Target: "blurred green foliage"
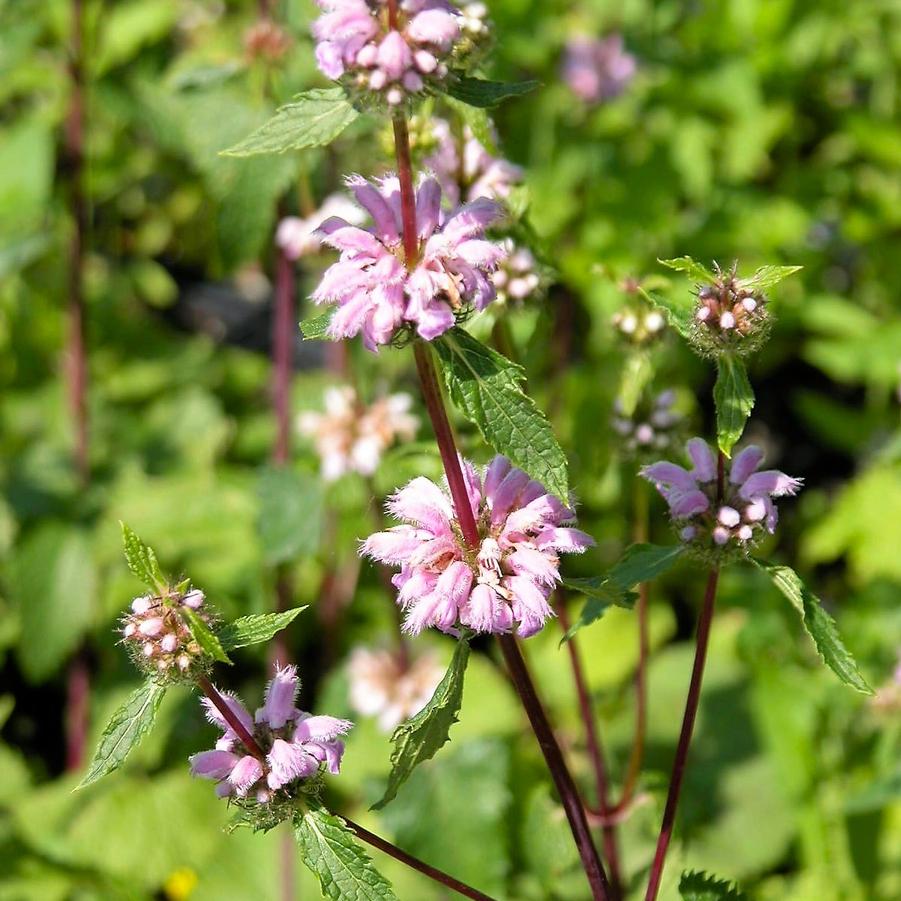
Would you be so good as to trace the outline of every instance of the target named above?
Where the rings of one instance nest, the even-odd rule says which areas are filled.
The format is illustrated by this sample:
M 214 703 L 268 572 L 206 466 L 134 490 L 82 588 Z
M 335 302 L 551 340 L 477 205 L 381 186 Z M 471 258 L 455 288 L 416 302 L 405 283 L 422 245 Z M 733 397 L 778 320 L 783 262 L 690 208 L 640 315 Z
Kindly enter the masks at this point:
M 139 588 L 121 558 L 118 519 L 128 521 L 157 549 L 166 570 L 189 574 L 227 618 L 273 609 L 277 564 L 289 569 L 295 602 L 313 605 L 285 634 L 305 676 L 304 704 L 350 716 L 343 662 L 352 646 L 386 642 L 394 620 L 377 574 L 355 562 L 356 541 L 375 527 L 376 500 L 413 475 L 440 471 L 428 442 L 389 453 L 372 485 L 353 475 L 322 489 L 312 448 L 299 443 L 289 470 L 273 470 L 266 327 L 276 204 L 291 212 L 338 189 L 341 173 L 383 171 L 365 115 L 326 151 L 246 160 L 218 156 L 299 91 L 320 85 L 307 28 L 315 10 L 307 0 L 273 4 L 293 43 L 278 67 L 248 57 L 243 38 L 258 14 L 251 0 L 87 0 L 87 181 L 90 223 L 86 264 L 91 480 L 83 487 L 74 472 L 65 380 L 67 244 L 73 228 L 62 132 L 70 94 L 67 67 L 71 5 L 67 0 L 0 0 L 0 722 L 0 900 L 277 898 L 280 835 L 224 834 L 228 813 L 206 785 L 190 781 L 184 759 L 212 737 L 187 691 L 168 693 L 154 734 L 119 775 L 72 795 L 81 774 L 64 772 L 66 690 L 72 658 L 87 665 L 92 685 L 89 746 L 137 682 L 113 633 L 116 617 Z M 497 111 L 501 147 L 528 170 L 529 220 L 544 260 L 557 274 L 545 303 L 508 314 L 532 393 L 555 424 L 596 550 L 571 568 L 573 576 L 598 576 L 629 543 L 635 465 L 619 456 L 608 421 L 630 355 L 609 319 L 625 300 L 621 278 L 659 275 L 657 257 L 804 265 L 776 294 L 774 335 L 750 371 L 758 402 L 748 431 L 781 469 L 806 478 L 805 492 L 783 510 L 779 541 L 766 555 L 796 563 L 826 604 L 872 685 L 889 683 L 901 644 L 901 436 L 899 432 L 901 156 L 901 10 L 895 0 L 589 0 L 579 3 L 492 0 L 497 41 L 489 77 L 540 80 L 542 89 Z M 744 566 L 725 575 L 690 770 L 662 898 L 676 898 L 680 872 L 693 867 L 740 880 L 749 897 L 763 901 L 892 901 L 901 895 L 901 707 L 855 696 L 822 669 L 793 615 L 759 571 Z M 586 898 L 578 862 L 537 751 L 489 645 L 476 645 L 453 743 L 419 769 L 382 814 L 365 812 L 384 790 L 391 745 L 370 720 L 358 718 L 332 800 L 367 826 L 501 899 Z M 622 827 L 623 860 L 636 897 L 651 857 L 691 662 L 691 633 L 701 576 L 681 562 L 652 591 L 649 746 L 638 802 Z M 625 771 L 631 738 L 637 641 L 634 614 L 616 608 L 578 636 L 616 785 Z M 622 98 L 587 109 L 558 78 L 559 57 L 568 35 L 621 30 L 640 71 Z M 558 629 L 529 640 L 527 652 L 579 781 L 591 797 L 590 771 Z M 671 334 L 653 350 L 656 389 L 675 386 L 707 435 L 713 428 L 712 372 Z M 349 368 L 364 394 L 413 384 L 409 352 L 384 351 L 376 360 L 353 347 Z M 294 409 L 321 408 L 321 389 L 333 379 L 306 345 L 293 384 Z M 221 677 L 253 698 L 267 676 L 264 650 L 236 651 L 237 666 Z M 379 857 L 400 898 L 442 898 L 419 877 Z M 336 629 L 324 602 L 336 573 L 357 585 Z M 653 505 L 652 540 L 670 542 L 663 510 Z M 313 290 L 318 262 L 301 269 L 299 298 Z M 460 424 L 462 444 L 484 460 L 478 436 Z M 308 874 L 298 873 L 298 897 L 318 896 Z M 449 641 L 420 639 L 449 660 Z

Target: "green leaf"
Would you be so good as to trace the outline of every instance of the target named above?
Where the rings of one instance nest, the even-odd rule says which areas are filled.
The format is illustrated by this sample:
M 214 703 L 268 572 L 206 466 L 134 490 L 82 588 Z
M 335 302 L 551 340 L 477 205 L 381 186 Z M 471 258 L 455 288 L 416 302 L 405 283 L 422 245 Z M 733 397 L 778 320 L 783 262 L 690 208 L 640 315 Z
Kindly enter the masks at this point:
M 231 662 L 217 636 L 193 609 L 186 606 L 180 606 L 179 613 L 183 616 L 194 639 L 200 647 L 203 653 L 215 661 L 230 664 Z
M 803 266 L 783 266 L 769 265 L 759 268 L 750 278 L 738 280 L 742 287 L 750 290 L 762 292 L 772 288 L 786 278 L 801 270 Z
M 714 399 L 716 411 L 718 447 L 729 458 L 734 446 L 741 437 L 747 420 L 754 406 L 755 398 L 744 364 L 738 357 L 730 354 L 723 354 L 717 358 L 717 378 L 714 388 Z
M 244 140 L 221 153 L 226 156 L 245 157 L 263 154 L 277 154 L 327 145 L 340 135 L 359 115 L 348 100 L 342 88 L 312 89 L 299 95 L 293 102 L 278 109 L 273 117 Z
M 681 877 L 679 885 L 679 891 L 683 901 L 747 901 L 747 896 L 732 883 L 722 880 L 703 872 L 691 871 L 684 871 Z
M 130 753 L 152 729 L 158 710 L 166 691 L 165 687 L 150 679 L 140 686 L 113 715 L 105 728 L 87 773 L 76 788 L 81 789 L 97 781 L 120 767 Z
M 323 313 L 300 322 L 300 329 L 305 339 L 312 340 L 333 340 L 328 333 L 327 330 L 333 316 L 336 308 L 332 307 Z
M 302 612 L 307 609 L 308 604 L 279 613 L 259 614 L 245 616 L 227 624 L 218 631 L 217 636 L 221 647 L 224 651 L 228 651 L 267 641 L 287 626 Z
M 370 859 L 342 820 L 320 806 L 311 806 L 294 819 L 294 832 L 304 864 L 318 877 L 323 896 L 334 901 L 397 901 L 390 883 L 375 868 Z
M 565 587 L 586 597 L 586 601 L 577 620 L 570 627 L 561 640 L 561 644 L 572 637 L 581 629 L 599 620 L 611 605 L 632 609 L 637 599 L 637 594 L 623 589 L 605 577 L 591 577 L 589 578 L 566 578 L 562 580 Z
M 481 108 L 487 108 L 495 106 L 507 99 L 527 94 L 539 87 L 539 82 L 534 80 L 514 83 L 505 83 L 473 78 L 453 71 L 442 86 L 448 95 L 471 106 Z
M 659 263 L 673 270 L 685 273 L 689 278 L 697 282 L 713 283 L 717 277 L 715 273 L 693 259 L 689 256 L 682 257 L 665 260 L 663 259 L 658 259 Z
M 54 522 L 47 522 L 28 534 L 14 549 L 10 559 L 9 586 L 15 599 L 20 627 L 17 652 L 20 667 L 29 680 L 37 682 L 46 680 L 52 676 L 79 645 L 92 623 L 97 605 L 97 574 L 93 559 L 93 552 L 87 533 L 82 529 Z
M 473 135 L 491 155 L 500 155 L 495 136 L 491 119 L 485 109 L 473 106 L 448 95 L 445 99 L 448 105 L 458 114 L 460 118 L 470 129 Z
M 163 575 L 154 552 L 150 547 L 144 544 L 133 530 L 125 523 L 120 521 L 123 536 L 124 552 L 128 566 L 134 575 L 146 585 L 155 591 L 161 592 L 167 587 L 167 581 Z
M 629 417 L 633 415 L 645 389 L 652 379 L 654 374 L 650 356 L 646 351 L 638 350 L 627 357 L 621 376 L 620 387 L 618 392 L 619 408 L 624 416 Z
M 585 595 L 587 599 L 578 619 L 565 634 L 564 640 L 571 638 L 576 632 L 601 618 L 608 607 L 614 605 L 632 609 L 637 596 L 630 590 L 640 583 L 650 581 L 668 571 L 680 558 L 684 549 L 681 545 L 661 546 L 642 543 L 631 545 L 604 578 L 576 579 L 564 579 L 564 586 Z
M 459 328 L 454 328 L 433 342 L 441 361 L 448 390 L 451 398 L 469 420 L 475 424 L 488 444 L 566 503 L 569 495 L 567 461 L 548 421 L 521 388 L 524 377 L 523 370 L 500 354 L 484 345 Z
M 822 607 L 820 601 L 806 586 L 794 570 L 787 566 L 777 565 L 754 559 L 754 563 L 768 574 L 777 588 L 792 604 L 800 615 L 805 629 L 812 639 L 822 660 L 844 683 L 865 694 L 872 695 L 873 691 L 862 675 L 854 658 L 841 641 L 835 622 Z
M 294 559 L 302 553 L 313 556 L 319 547 L 324 502 L 321 481 L 311 475 L 285 467 L 267 467 L 261 471 L 258 486 L 260 509 L 257 524 L 265 562 L 271 567 Z
M 690 296 L 686 298 L 674 299 L 650 291 L 639 285 L 639 291 L 645 299 L 665 313 L 668 324 L 684 338 L 689 339 L 694 319 L 694 303 Z
M 449 729 L 456 722 L 462 700 L 465 670 L 469 658 L 470 648 L 467 639 L 459 639 L 451 663 L 428 704 L 417 714 L 397 727 L 392 736 L 394 747 L 391 756 L 392 768 L 384 796 L 371 808 L 377 810 L 389 803 L 417 765 L 433 757 L 449 739 Z

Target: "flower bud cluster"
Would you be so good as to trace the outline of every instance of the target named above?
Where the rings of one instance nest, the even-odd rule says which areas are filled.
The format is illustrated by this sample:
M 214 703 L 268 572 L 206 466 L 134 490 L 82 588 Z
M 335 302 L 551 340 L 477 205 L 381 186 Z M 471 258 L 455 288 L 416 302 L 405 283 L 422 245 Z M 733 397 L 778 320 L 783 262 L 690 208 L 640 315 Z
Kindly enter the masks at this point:
M 184 593 L 176 592 L 159 596 L 146 595 L 133 600 L 130 611 L 121 620 L 121 632 L 124 643 L 137 667 L 158 680 L 171 681 L 192 681 L 197 674 L 209 669 L 209 661 L 192 635 L 181 612 L 181 608 L 190 608 L 208 625 L 213 619 L 205 608 L 205 594 L 196 588 Z
M 678 440 L 685 417 L 675 409 L 676 393 L 671 388 L 652 397 L 642 398 L 631 415 L 626 415 L 622 401 L 618 398 L 614 404 L 613 429 L 620 438 L 623 449 L 630 455 L 641 457 L 651 453 L 656 454 L 671 448 Z
M 657 310 L 650 307 L 646 304 L 628 304 L 614 314 L 611 321 L 614 326 L 622 337 L 631 344 L 639 346 L 651 343 L 662 335 L 666 324 L 664 316 Z
M 763 294 L 736 277 L 736 266 L 725 274 L 716 266 L 716 278 L 713 282 L 699 287 L 691 339 L 699 353 L 705 356 L 715 357 L 724 352 L 735 352 L 743 355 L 758 349 L 767 336 L 770 324 L 766 298 Z
M 283 59 L 291 47 L 291 41 L 289 35 L 275 23 L 269 19 L 263 19 L 251 27 L 244 36 L 244 45 L 246 54 L 251 61 L 257 59 L 270 63 L 277 63 Z
M 501 304 L 510 301 L 521 302 L 542 290 L 542 279 L 536 259 L 528 248 L 517 245 L 512 238 L 506 238 L 501 242 L 506 254 L 495 271 L 490 277 L 496 291 L 496 301 Z
M 353 709 L 362 715 L 376 717 L 379 728 L 385 732 L 390 732 L 398 725 L 416 714 L 428 703 L 444 673 L 444 668 L 433 653 L 427 652 L 411 660 L 406 660 L 386 649 L 372 649 L 358 646 L 352 653 L 348 664 L 349 700 Z
M 450 63 L 459 64 L 473 49 L 475 37 L 472 31 L 485 17 L 462 12 L 448 0 L 399 0 L 393 10 L 385 0 L 316 0 L 324 14 L 312 25 L 313 35 L 317 41 L 316 56 L 319 68 L 329 78 L 340 80 L 362 100 L 371 99 L 383 100 L 391 107 L 397 107 L 411 96 L 423 91 L 429 83 L 440 82 L 448 76 Z M 479 42 L 483 38 L 479 24 Z
M 748 446 L 734 457 L 728 473 L 719 478 L 717 456 L 702 438 L 692 438 L 687 445 L 687 451 L 694 465 L 691 471 L 665 460 L 643 467 L 641 476 L 654 484 L 667 503 L 681 540 L 701 557 L 745 555 L 764 532 L 774 533 L 778 519 L 778 511 L 773 501 L 779 497 L 796 495 L 803 482 L 776 470 L 758 471 L 764 452 L 757 446 Z

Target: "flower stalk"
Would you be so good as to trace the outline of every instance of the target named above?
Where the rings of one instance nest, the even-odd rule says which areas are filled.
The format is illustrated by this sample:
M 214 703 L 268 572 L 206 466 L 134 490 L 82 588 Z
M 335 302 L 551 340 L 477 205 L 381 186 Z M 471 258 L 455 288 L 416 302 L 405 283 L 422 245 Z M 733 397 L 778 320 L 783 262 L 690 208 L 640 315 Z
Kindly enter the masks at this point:
M 248 752 L 265 766 L 266 756 L 257 741 L 226 702 L 219 692 L 206 676 L 198 674 L 197 685 L 203 693 L 217 709 L 229 727 L 235 734 Z
M 479 901 L 493 901 L 489 896 L 415 857 L 344 816 L 341 817 L 349 829 L 361 840 L 438 883 L 452 890 L 465 897 Z
M 662 821 L 649 878 L 645 901 L 655 901 L 659 890 L 668 849 L 671 840 L 699 703 L 714 610 L 719 573 L 719 567 L 713 566 L 709 573 L 702 607 L 697 626 L 696 649 L 688 693 Z M 716 463 L 716 494 L 718 502 L 722 501 L 725 491 L 725 455 L 719 450 Z
M 595 901 L 607 901 L 611 898 L 609 883 L 591 836 L 582 800 L 566 764 L 515 638 L 510 633 L 497 636 L 511 677 L 522 702 L 562 801 Z M 459 524 L 465 541 L 474 549 L 479 546 L 479 534 L 468 497 L 465 481 L 451 426 L 448 419 L 431 351 L 423 342 L 417 341 L 413 347 L 424 399 L 434 430 Z M 416 264 L 417 244 L 412 168 L 408 129 L 403 116 L 393 116 L 396 155 L 403 210 L 403 239 L 408 268 Z M 396 12 L 396 0 L 389 0 L 389 17 L 392 9 Z

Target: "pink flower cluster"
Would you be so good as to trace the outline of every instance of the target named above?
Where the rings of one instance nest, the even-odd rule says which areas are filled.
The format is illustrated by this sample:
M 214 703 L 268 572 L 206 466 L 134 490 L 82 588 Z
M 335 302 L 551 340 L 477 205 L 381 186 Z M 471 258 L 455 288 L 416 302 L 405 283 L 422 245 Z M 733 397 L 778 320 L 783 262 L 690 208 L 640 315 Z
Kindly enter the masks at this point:
M 303 783 L 318 775 L 323 767 L 333 774 L 339 773 L 344 746 L 340 738 L 354 725 L 348 721 L 329 716 L 313 716 L 296 708 L 295 704 L 299 683 L 296 667 L 288 666 L 277 670 L 266 691 L 264 704 L 253 717 L 235 696 L 228 694 L 221 695 L 234 715 L 255 739 L 266 757 L 260 760 L 246 749 L 220 712 L 207 698 L 202 699 L 208 719 L 224 732 L 214 749 L 193 755 L 190 759 L 192 775 L 217 781 L 216 792 L 219 797 L 247 798 L 263 804 L 292 795 Z
M 348 181 L 358 202 L 370 213 L 374 225 L 370 228 L 357 227 L 340 217 L 331 218 L 321 225 L 323 241 L 340 251 L 340 259 L 327 270 L 312 297 L 316 303 L 338 303 L 327 332 L 334 339 L 352 337 L 362 332 L 364 343 L 371 350 L 391 342 L 401 328 L 409 325 L 421 337 L 430 341 L 454 326 L 457 318 L 472 307 L 482 311 L 496 296 L 490 277 L 503 256 L 503 247 L 484 238 L 485 231 L 501 214 L 496 203 L 486 199 L 476 200 L 447 215 L 441 211 L 441 190 L 436 179 L 429 177 L 421 181 L 416 194 L 417 260 L 411 269 L 406 263 L 403 246 L 400 186 L 397 177 L 391 176 L 374 183 L 355 176 Z
M 434 150 L 424 159 L 424 165 L 434 173 L 441 186 L 445 201 L 453 206 L 463 199 L 473 200 L 483 197 L 502 200 L 508 197 L 514 187 L 523 181 L 524 172 L 521 167 L 507 160 L 493 155 L 486 148 L 473 134 L 469 126 L 465 126 L 461 143 L 457 138 L 448 122 L 442 119 L 435 119 L 431 128 L 431 135 L 436 143 Z
M 375 560 L 402 567 L 392 581 L 399 590 L 397 602 L 406 613 L 404 630 L 415 635 L 430 626 L 454 635 L 462 625 L 478 633 L 504 633 L 515 629 L 522 638 L 536 634 L 552 614 L 548 599 L 559 579 L 559 553 L 580 553 L 594 543 L 590 536 L 568 525 L 574 521 L 575 513 L 503 456 L 496 456 L 481 476 L 468 461 L 461 461 L 480 540 L 478 548 L 469 547 L 464 541 L 448 492 L 424 477 L 415 478 L 388 501 L 387 510 L 404 524 L 372 535 L 363 543 L 362 552 Z
M 194 589 L 184 594 L 174 592 L 167 596 L 146 595 L 133 600 L 130 612 L 123 617 L 121 630 L 123 641 L 138 668 L 157 678 L 191 677 L 196 666 L 205 668 L 208 663 L 179 611 L 182 606 L 195 611 L 200 618 L 209 624 L 211 616 L 202 609 L 206 598 L 201 590 Z
M 586 36 L 575 36 L 566 44 L 561 76 L 573 92 L 585 102 L 592 104 L 615 98 L 625 90 L 634 76 L 637 68 L 635 58 L 625 50 L 622 35 L 613 34 L 603 39 L 597 39 Z
M 694 342 L 698 349 L 709 355 L 714 355 L 723 349 L 731 349 L 741 353 L 747 353 L 758 348 L 768 332 L 769 320 L 766 296 L 737 277 L 735 265 L 729 272 L 723 272 L 715 264 L 716 280 L 698 288 L 698 302 L 695 314 Z
M 718 489 L 717 458 L 710 446 L 702 438 L 692 438 L 686 446 L 693 464 L 691 471 L 668 461 L 654 463 L 641 469 L 640 475 L 653 483 L 667 502 L 673 519 L 679 524 L 681 537 L 684 542 L 700 549 L 730 546 L 746 549 L 763 528 L 773 534 L 778 520 L 778 511 L 772 499 L 784 496 L 794 496 L 800 489 L 803 481 L 776 470 L 757 471 L 765 456 L 759 447 L 750 445 L 733 457 L 728 477 L 724 477 L 721 496 Z
M 320 70 L 331 79 L 344 79 L 350 88 L 360 92 L 373 92 L 383 97 L 391 106 L 397 106 L 408 96 L 422 91 L 427 81 L 439 81 L 447 76 L 449 60 L 461 35 L 461 17 L 458 9 L 446 0 L 398 0 L 397 22 L 391 23 L 386 0 L 315 0 L 324 13 L 311 27 L 317 43 L 316 58 Z

